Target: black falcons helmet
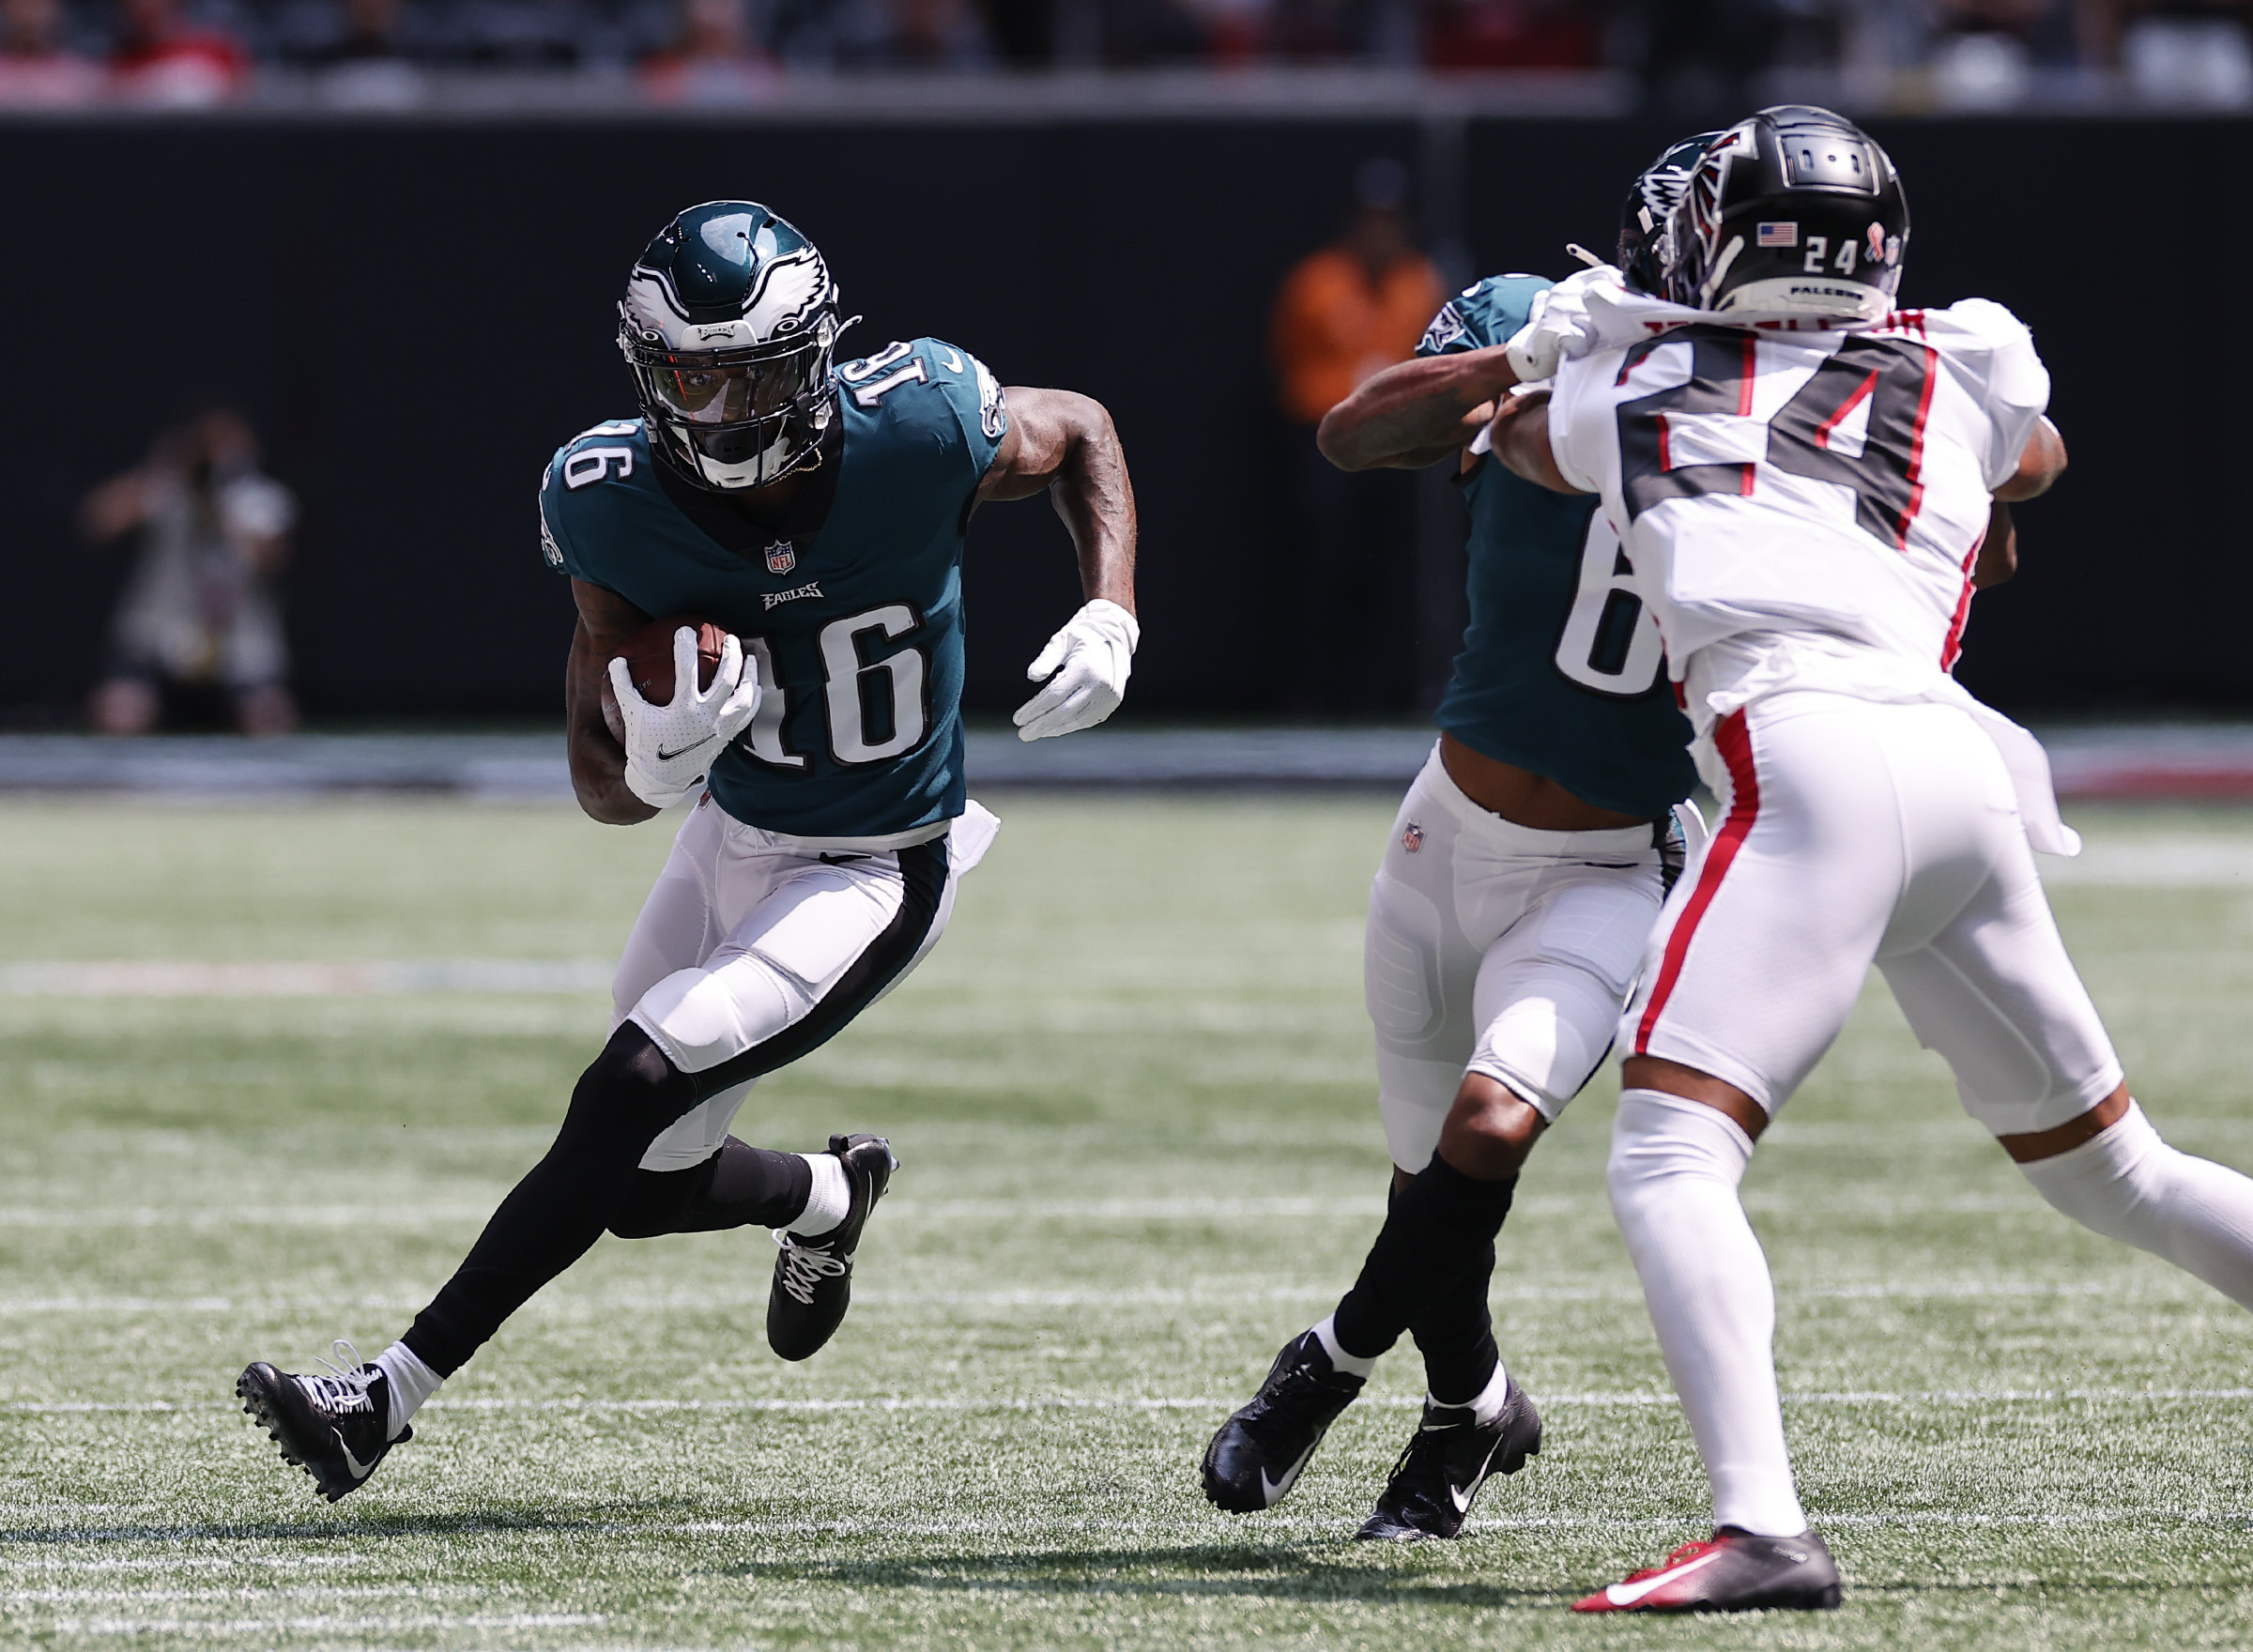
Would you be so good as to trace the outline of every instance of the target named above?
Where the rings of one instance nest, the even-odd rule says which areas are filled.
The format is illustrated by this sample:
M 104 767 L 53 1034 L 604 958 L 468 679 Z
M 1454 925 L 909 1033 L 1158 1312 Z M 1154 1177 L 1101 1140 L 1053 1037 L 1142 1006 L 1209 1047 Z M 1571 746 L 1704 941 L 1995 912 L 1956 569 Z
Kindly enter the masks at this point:
M 1662 291 L 1661 248 L 1667 221 L 1678 202 L 1707 147 L 1724 134 L 1710 130 L 1673 144 L 1636 177 L 1623 205 L 1616 262 L 1632 289 L 1655 296 Z
M 1905 198 L 1896 172 L 1884 151 L 1850 121 L 1812 105 L 1770 107 L 1730 128 L 1705 154 L 1670 221 L 1663 257 L 1663 297 L 1694 308 L 1765 317 L 1874 322 L 1893 309 L 1909 225 Z

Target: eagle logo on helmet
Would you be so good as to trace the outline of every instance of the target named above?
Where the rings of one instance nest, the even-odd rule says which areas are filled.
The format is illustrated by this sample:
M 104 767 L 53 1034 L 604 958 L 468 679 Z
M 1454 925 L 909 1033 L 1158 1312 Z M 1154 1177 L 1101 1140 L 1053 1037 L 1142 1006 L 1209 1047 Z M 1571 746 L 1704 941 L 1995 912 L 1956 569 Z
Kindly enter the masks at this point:
M 634 266 L 621 308 L 620 345 L 634 375 L 651 451 L 674 474 L 700 488 L 726 493 L 761 487 L 821 463 L 824 438 L 836 424 L 836 390 L 832 378 L 835 341 L 845 325 L 838 317 L 838 291 L 818 249 L 795 227 L 758 202 L 717 201 L 688 208 L 658 233 Z

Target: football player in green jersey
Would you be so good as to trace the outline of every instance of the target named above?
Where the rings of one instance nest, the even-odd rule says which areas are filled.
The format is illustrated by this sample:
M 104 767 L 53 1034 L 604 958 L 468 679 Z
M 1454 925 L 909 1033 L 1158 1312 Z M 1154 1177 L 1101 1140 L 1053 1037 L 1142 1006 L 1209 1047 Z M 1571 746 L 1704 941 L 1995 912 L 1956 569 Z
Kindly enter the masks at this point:
M 1658 632 L 1633 593 L 1617 534 L 1589 498 L 1562 497 L 1520 480 L 1491 458 L 1488 427 L 1530 367 L 1510 344 L 1539 312 L 1551 283 L 1530 275 L 1484 279 L 1441 307 L 1412 360 L 1373 375 L 1326 418 L 1317 439 L 1342 468 L 1415 467 L 1451 459 L 1470 514 L 1467 631 L 1438 711 L 1439 742 L 1403 803 L 1372 888 L 1365 939 L 1365 995 L 1376 1035 L 1381 1114 L 1394 1168 L 1388 1215 L 1357 1281 L 1328 1318 L 1285 1345 L 1256 1396 L 1219 1430 L 1203 1461 L 1205 1493 L 1221 1508 L 1251 1513 L 1286 1496 L 1325 1431 L 1403 1331 L 1412 1333 L 1427 1367 L 1424 1415 L 1358 1536 L 1389 1541 L 1455 1537 L 1488 1475 L 1514 1473 L 1540 1445 L 1540 1416 L 1501 1364 L 1486 1302 L 1496 1238 L 1531 1146 L 1603 1062 L 1652 925 L 1697 818 L 1682 805 L 1694 783 L 1687 724 L 1669 695 Z M 1630 281 L 1655 282 L 1652 243 L 1708 138 L 1674 145 L 1634 181 L 1622 218 L 1618 256 Z
M 1015 717 L 1027 741 L 1092 727 L 1119 705 L 1139 635 L 1134 611 L 1135 507 L 1118 436 L 1100 405 L 1069 391 L 1002 387 L 973 356 L 927 337 L 837 365 L 838 292 L 814 244 L 763 205 L 723 200 L 683 211 L 645 250 L 628 283 L 619 340 L 638 387 L 641 417 L 596 425 L 556 451 L 540 486 L 543 553 L 571 582 L 579 615 L 565 684 L 570 770 L 581 805 L 596 820 L 631 825 L 694 799 L 619 965 L 610 1040 L 579 1081 L 554 1145 L 503 1201 L 465 1262 L 399 1340 L 373 1361 L 304 1376 L 253 1363 L 237 1384 L 247 1409 L 332 1502 L 362 1484 L 421 1404 L 515 1309 L 608 1231 L 627 1238 L 756 1226 L 777 1233 L 766 1335 L 781 1358 L 804 1360 L 824 1345 L 847 1310 L 854 1247 L 897 1164 L 883 1137 L 839 1134 L 813 1155 L 753 1149 L 728 1132 L 751 1086 L 833 1036 L 928 954 L 998 823 L 965 794 L 958 702 L 963 677 L 960 569 L 967 522 L 984 501 L 1050 494 L 1076 545 L 1086 603 L 1031 665 L 1040 688 Z M 661 705 L 637 694 L 620 650 L 655 616 L 699 615 L 728 634 L 713 682 L 701 685 L 695 631 L 675 632 L 675 692 Z

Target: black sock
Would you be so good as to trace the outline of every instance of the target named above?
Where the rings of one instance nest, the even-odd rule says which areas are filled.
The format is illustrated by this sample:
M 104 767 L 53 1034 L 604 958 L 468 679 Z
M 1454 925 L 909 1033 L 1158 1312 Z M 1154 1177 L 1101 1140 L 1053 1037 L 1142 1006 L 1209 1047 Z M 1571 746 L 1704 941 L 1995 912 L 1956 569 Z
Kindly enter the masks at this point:
M 1491 1247 L 1508 1214 L 1517 1177 L 1493 1183 L 1464 1175 L 1436 1156 L 1396 1197 L 1355 1285 L 1338 1306 L 1332 1323 L 1341 1347 L 1357 1357 L 1374 1357 L 1387 1351 L 1403 1332 L 1443 1299 L 1459 1275 L 1493 1254 Z
M 629 1021 L 621 1026 L 580 1079 L 555 1143 L 503 1201 L 460 1267 L 402 1338 L 417 1356 L 441 1376 L 450 1376 L 529 1297 L 585 1253 L 616 1217 L 633 1185 L 639 1160 L 654 1139 L 699 1100 L 694 1080 L 675 1068 L 641 1030 Z
M 1433 1298 L 1408 1328 L 1425 1362 L 1429 1394 L 1443 1404 L 1467 1404 L 1484 1391 L 1500 1361 L 1486 1297 L 1495 1262 L 1492 1242 Z
M 805 1212 L 811 1191 L 812 1171 L 803 1155 L 758 1149 L 729 1136 L 713 1157 L 686 1170 L 662 1171 L 636 1169 L 625 1201 L 610 1224 L 610 1232 L 621 1238 L 643 1238 L 676 1233 L 729 1230 L 745 1226 L 783 1228 Z

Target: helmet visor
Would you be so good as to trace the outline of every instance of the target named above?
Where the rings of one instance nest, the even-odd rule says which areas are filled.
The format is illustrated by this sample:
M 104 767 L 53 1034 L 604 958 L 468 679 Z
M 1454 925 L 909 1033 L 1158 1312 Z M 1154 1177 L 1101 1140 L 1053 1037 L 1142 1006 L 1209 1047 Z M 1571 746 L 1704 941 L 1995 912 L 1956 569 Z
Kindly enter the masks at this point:
M 727 360 L 713 355 L 682 354 L 646 358 L 637 362 L 652 400 L 672 417 L 691 425 L 713 426 L 750 423 L 773 418 L 809 399 L 826 372 L 826 352 L 818 342 L 810 339 L 803 348 L 761 359 Z

